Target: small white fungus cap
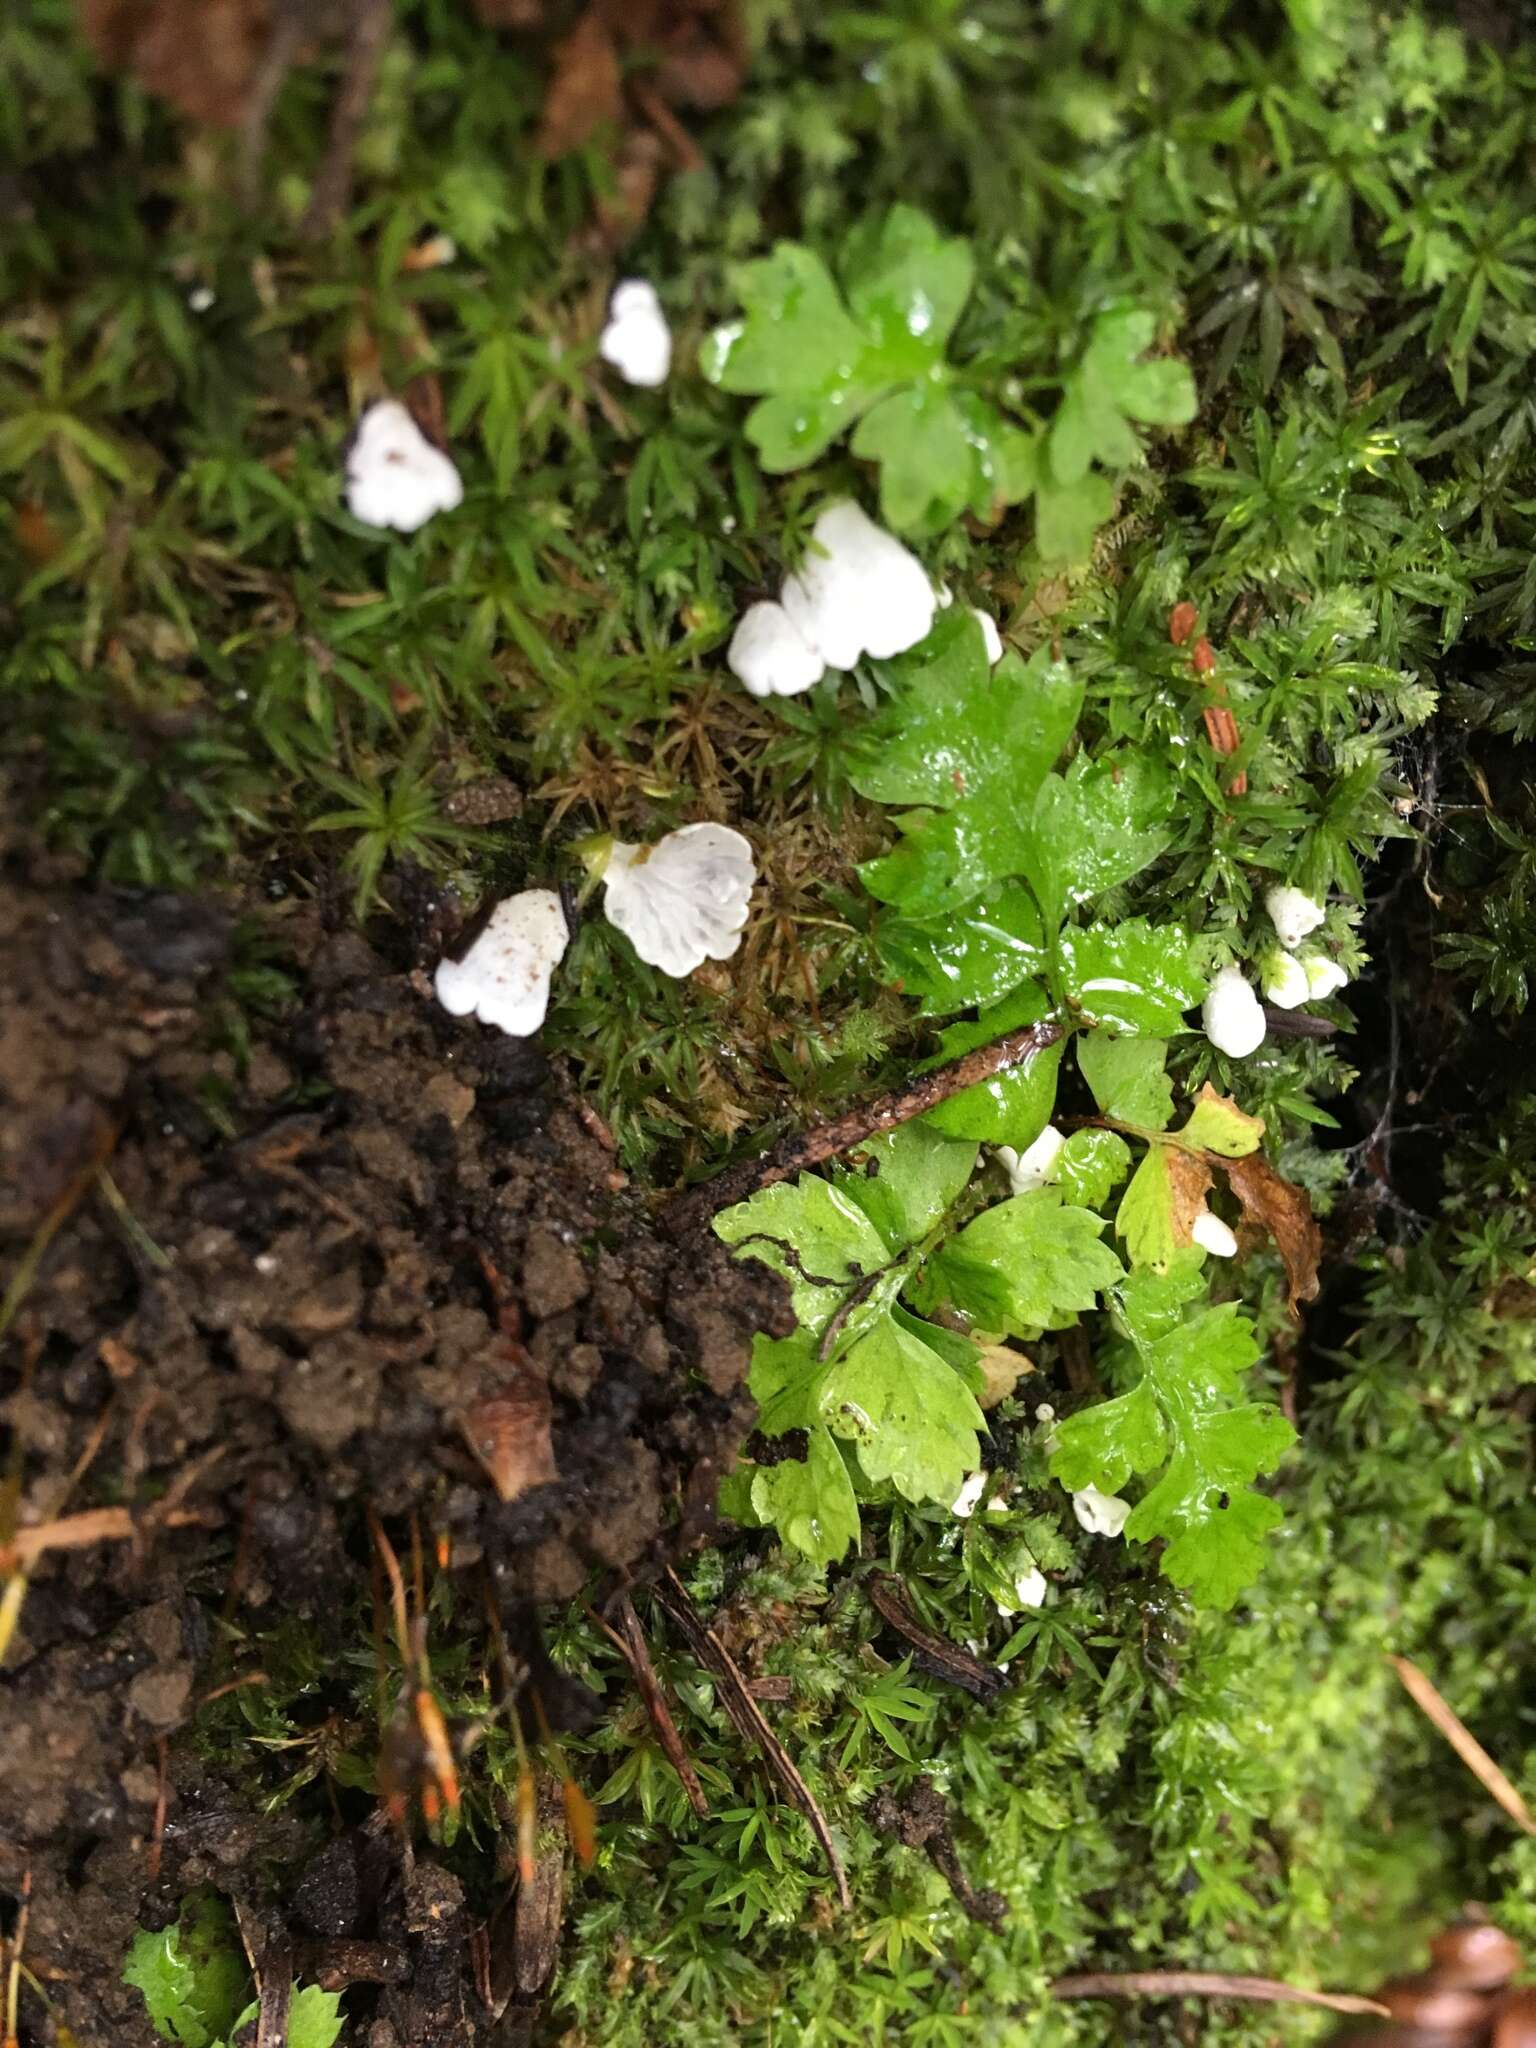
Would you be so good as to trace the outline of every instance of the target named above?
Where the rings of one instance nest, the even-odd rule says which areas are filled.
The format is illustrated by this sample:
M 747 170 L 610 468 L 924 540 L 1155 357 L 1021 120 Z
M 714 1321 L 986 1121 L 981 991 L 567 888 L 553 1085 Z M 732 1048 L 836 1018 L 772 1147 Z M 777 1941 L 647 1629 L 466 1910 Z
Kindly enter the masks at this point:
M 979 624 L 982 632 L 988 666 L 995 666 L 1004 653 L 1004 646 L 998 626 L 992 616 L 981 609 L 972 607 L 972 614 Z
M 1032 1568 L 1018 1574 L 1015 1581 L 1012 1601 L 998 1599 L 996 1603 L 999 1613 L 1006 1615 L 1025 1609 L 1035 1609 L 1043 1605 L 1048 1589 L 1047 1581 L 1039 1568 Z
M 958 1518 L 969 1518 L 979 1503 L 986 1487 L 989 1475 L 984 1469 L 968 1475 L 954 1501 L 951 1510 Z
M 1191 1225 L 1192 1241 L 1214 1257 L 1230 1258 L 1236 1255 L 1237 1241 L 1233 1232 L 1225 1222 L 1208 1210 L 1202 1209 Z
M 1080 1526 L 1090 1534 L 1115 1537 L 1121 1534 L 1131 1512 L 1130 1504 L 1118 1496 L 1106 1495 L 1094 1486 L 1072 1493 L 1073 1510 Z
M 938 600 L 922 564 L 905 546 L 870 520 L 852 500 L 832 504 L 819 515 L 812 530 L 812 541 L 799 570 L 784 583 L 781 604 L 807 644 L 819 650 L 827 666 L 849 671 L 866 655 L 887 659 L 920 643 L 931 629 Z
M 683 979 L 707 959 L 726 960 L 737 951 L 757 874 L 749 842 L 737 831 L 714 823 L 696 823 L 672 832 L 650 847 L 614 842 L 604 874 L 606 916 L 630 940 L 641 959 L 674 977 Z
M 727 665 L 753 696 L 794 696 L 811 688 L 821 678 L 826 665 L 821 654 L 804 637 L 781 603 L 763 601 L 752 604 L 740 619 L 727 651 Z
M 426 438 L 405 406 L 396 400 L 383 400 L 368 407 L 360 418 L 347 456 L 345 471 L 346 501 L 352 515 L 367 525 L 409 533 L 417 530 L 438 512 L 454 510 L 462 501 L 463 485 L 453 461 Z
M 1307 936 L 1324 922 L 1325 908 L 1298 888 L 1278 885 L 1267 892 L 1264 900 L 1266 909 L 1283 946 L 1293 950 Z
M 1350 976 L 1340 964 L 1328 956 L 1316 954 L 1302 956 L 1300 963 L 1305 973 L 1310 1000 L 1323 1000 L 1349 986 Z
M 1295 955 L 1277 948 L 1264 960 L 1262 989 L 1264 1000 L 1277 1007 L 1289 1010 L 1299 1007 L 1312 998 L 1306 964 Z
M 1202 1006 L 1202 1024 L 1210 1042 L 1220 1051 L 1234 1058 L 1243 1058 L 1255 1051 L 1264 1040 L 1266 1027 L 1262 1005 L 1238 967 L 1228 966 L 1220 970 L 1212 981 Z
M 552 975 L 566 951 L 570 935 L 560 899 L 554 891 L 533 888 L 502 901 L 461 960 L 444 959 L 435 970 L 437 1000 L 453 1016 L 473 1015 L 513 1037 L 526 1038 L 538 1031 L 546 1016 Z
M 609 302 L 609 319 L 599 338 L 599 353 L 631 385 L 655 389 L 666 382 L 671 367 L 672 337 L 658 294 L 648 280 L 628 278 L 615 287 Z
M 1031 1192 L 1046 1185 L 1057 1158 L 1066 1142 L 1065 1136 L 1053 1125 L 1049 1123 L 1022 1155 L 1013 1148 L 1004 1146 L 996 1147 L 996 1155 L 1007 1173 L 1014 1195 Z

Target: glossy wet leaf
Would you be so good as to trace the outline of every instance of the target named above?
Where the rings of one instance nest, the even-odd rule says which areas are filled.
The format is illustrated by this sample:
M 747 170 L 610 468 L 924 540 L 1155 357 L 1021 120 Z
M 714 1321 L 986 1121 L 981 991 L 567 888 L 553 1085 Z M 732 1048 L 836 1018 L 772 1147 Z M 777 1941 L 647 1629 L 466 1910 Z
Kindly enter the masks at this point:
M 1117 1133 L 1083 1128 L 1070 1134 L 1052 1166 L 1051 1180 L 1068 1202 L 1091 1208 L 1099 1206 L 1130 1168 L 1131 1149 Z
M 1207 981 L 1192 966 L 1189 936 L 1180 926 L 1155 926 L 1143 919 L 1130 919 L 1113 926 L 1097 924 L 1084 929 L 1066 928 L 1058 941 L 1062 994 L 1087 1020 L 1125 1034 L 1143 1033 L 1159 1036 L 1182 1027 L 1185 1012 L 1203 999 Z
M 1190 1116 L 1178 1134 L 1181 1142 L 1202 1147 L 1228 1159 L 1240 1158 L 1255 1152 L 1262 1139 L 1265 1127 L 1263 1120 L 1244 1113 L 1231 1098 L 1221 1095 L 1207 1082 L 1203 1087 Z
M 1204 1157 L 1161 1142 L 1150 1146 L 1130 1182 L 1116 1214 L 1116 1232 L 1124 1241 L 1132 1266 L 1163 1267 L 1192 1241 L 1192 1227 L 1212 1184 L 1212 1173 Z
M 1078 1064 L 1102 1115 L 1143 1129 L 1162 1130 L 1172 1118 L 1173 1087 L 1165 1072 L 1166 1044 L 1154 1038 L 1118 1037 L 1104 1030 L 1080 1034 L 1074 1042 Z
M 889 1253 L 880 1234 L 864 1212 L 829 1182 L 806 1173 L 794 1183 L 778 1183 L 715 1217 L 714 1232 L 728 1245 L 740 1246 L 742 1255 L 757 1258 L 788 1279 L 794 1311 L 802 1327 L 818 1334 L 840 1307 L 851 1285 L 889 1262 Z
M 1059 1425 L 1051 1471 L 1071 1488 L 1090 1484 L 1115 1492 L 1132 1473 L 1148 1473 L 1168 1458 L 1161 1476 L 1132 1512 L 1124 1534 L 1137 1542 L 1164 1537 L 1163 1572 L 1205 1606 L 1228 1607 L 1252 1581 L 1262 1564 L 1264 1535 L 1282 1519 L 1279 1504 L 1251 1490 L 1255 1478 L 1274 1469 L 1295 1437 L 1290 1426 L 1274 1405 L 1237 1400 L 1243 1377 L 1259 1356 L 1255 1330 L 1234 1303 L 1186 1316 L 1186 1306 L 1201 1290 L 1198 1254 L 1178 1254 L 1165 1274 L 1131 1274 L 1119 1290 L 1122 1321 L 1132 1337 L 1141 1378 L 1126 1394 L 1072 1415 Z
M 981 1328 L 1022 1333 L 1062 1325 L 1095 1304 L 1097 1295 L 1121 1278 L 1123 1269 L 1113 1250 L 1101 1242 L 1104 1221 L 1083 1208 L 1065 1205 L 1058 1189 L 1048 1187 L 1010 1198 L 985 1212 L 945 1245 L 924 1271 L 918 1291 L 919 1306 L 949 1302 Z
M 779 1340 L 760 1334 L 754 1340 L 748 1385 L 758 1408 L 757 1427 L 766 1437 L 776 1437 L 809 1425 L 819 1412 L 818 1399 L 825 1366 L 819 1357 L 815 1333 L 804 1327 Z
M 988 797 L 960 803 L 953 811 L 911 811 L 896 820 L 899 842 L 889 854 L 861 866 L 858 873 L 871 894 L 916 919 L 952 918 L 998 882 L 1022 871 L 1031 846 L 1025 819 Z
M 968 608 L 958 603 L 940 612 L 928 637 L 907 655 L 881 665 L 881 676 L 892 688 L 892 701 L 869 729 L 865 760 L 852 777 L 861 794 L 883 803 L 952 809 L 969 798 L 989 797 L 1015 808 L 1024 808 L 1071 738 L 1081 706 L 1084 687 L 1069 665 L 1042 647 L 1025 663 L 1010 651 L 994 668 L 988 664 L 980 625 Z
M 919 1242 L 941 1219 L 969 1180 L 977 1159 L 978 1145 L 946 1134 L 918 1119 L 859 1147 L 850 1170 L 840 1170 L 836 1182 L 842 1194 L 871 1220 L 892 1256 Z
M 893 917 L 882 920 L 877 930 L 877 945 L 889 975 L 925 1014 L 939 1016 L 994 1002 L 1044 965 L 1043 936 L 1039 912 L 1031 893 L 1023 883 L 1006 883 L 975 900 L 962 919 L 945 918 L 923 921 Z
M 1094 472 L 1071 484 L 1063 484 L 1051 473 L 1048 461 L 1041 466 L 1036 487 L 1036 537 L 1039 553 L 1048 561 L 1078 565 L 1090 559 L 1097 531 L 1114 514 L 1115 492 L 1108 479 Z
M 1039 789 L 1028 831 L 1022 870 L 1031 882 L 1047 918 L 1062 922 L 1071 908 L 1142 871 L 1168 843 L 1172 831 L 1167 821 L 1172 805 L 1172 783 L 1162 759 L 1143 753 L 1123 753 L 1091 763 L 1080 756 L 1064 775 L 1049 775 Z
M 830 1429 L 857 1442 L 861 1467 L 873 1482 L 890 1481 L 906 1499 L 951 1501 L 979 1457 L 978 1432 L 986 1427 L 982 1413 L 965 1382 L 930 1345 L 888 1316 L 882 1318 L 858 1340 L 830 1375 L 822 1396 L 822 1410 Z
M 939 532 L 968 507 L 985 518 L 1027 494 L 1035 478 L 1034 437 L 1004 420 L 984 398 L 953 383 L 945 359 L 950 336 L 970 291 L 974 266 L 968 243 L 942 235 L 924 214 L 897 204 L 874 232 L 852 238 L 842 294 L 822 259 L 799 244 L 780 243 L 769 257 L 740 267 L 734 279 L 745 309 L 741 318 L 715 331 L 700 355 L 704 375 L 726 390 L 759 398 L 745 426 L 767 469 L 781 471 L 802 467 L 857 422 L 854 453 L 881 463 L 881 508 L 886 524 L 910 532 Z
M 818 1424 L 809 1428 L 806 1458 L 802 1461 L 790 1459 L 757 1471 L 751 1479 L 751 1507 L 763 1522 L 776 1526 L 783 1540 L 820 1565 L 839 1560 L 859 1538 L 860 1522 L 857 1500 L 844 1457 L 826 1426 Z
M 1059 1040 L 1010 1067 L 954 1095 L 927 1114 L 925 1121 L 944 1134 L 1024 1148 L 1042 1132 L 1054 1105 L 1062 1044 Z M 940 1053 L 934 1064 L 951 1059 L 1021 1027 L 1041 1021 L 1051 1011 L 1048 997 L 1038 985 L 1028 983 L 973 1019 L 952 1025 L 940 1035 Z

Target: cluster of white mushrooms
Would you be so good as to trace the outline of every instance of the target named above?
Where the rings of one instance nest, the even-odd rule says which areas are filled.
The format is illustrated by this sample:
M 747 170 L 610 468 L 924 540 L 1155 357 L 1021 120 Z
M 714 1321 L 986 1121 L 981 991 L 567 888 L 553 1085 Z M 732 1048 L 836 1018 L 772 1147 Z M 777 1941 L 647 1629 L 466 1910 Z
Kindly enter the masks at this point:
M 925 640 L 951 593 L 935 587 L 918 557 L 847 499 L 821 510 L 800 566 L 784 580 L 777 599 L 754 602 L 743 614 L 727 649 L 727 666 L 755 697 L 794 696 L 813 688 L 828 671 L 850 671 L 864 658 L 890 659 Z M 717 824 L 692 824 L 644 847 L 602 838 L 588 853 L 589 869 L 604 882 L 604 911 L 642 959 L 676 978 L 735 954 L 757 875 L 750 846 L 740 833 Z M 529 1036 L 545 1019 L 552 978 L 570 941 L 564 910 L 552 890 L 531 888 L 500 903 L 463 957 L 444 961 L 436 974 L 439 998 L 454 1015 L 472 1014 L 514 1036 Z M 1324 907 L 1295 886 L 1276 886 L 1264 899 L 1278 941 L 1259 960 L 1263 1002 L 1239 966 L 1218 971 L 1204 999 L 1201 1022 L 1212 1044 L 1231 1058 L 1249 1057 L 1266 1038 L 1265 1002 L 1283 1010 L 1327 998 L 1349 985 L 1346 970 L 1322 951 L 1300 949 L 1325 918 Z M 403 403 L 389 398 L 363 412 L 345 455 L 346 501 L 356 519 L 407 534 L 462 502 L 463 485 L 451 458 L 426 437 Z M 658 389 L 671 373 L 672 336 L 655 287 L 641 278 L 614 287 L 598 353 L 632 385 Z M 1050 1127 L 1022 1157 L 1000 1152 L 1017 1191 L 1044 1184 L 1063 1139 Z M 1196 1240 L 1220 1257 L 1235 1249 L 1225 1223 L 1204 1215 L 1195 1222 Z M 976 610 L 990 663 L 1004 650 L 995 621 Z

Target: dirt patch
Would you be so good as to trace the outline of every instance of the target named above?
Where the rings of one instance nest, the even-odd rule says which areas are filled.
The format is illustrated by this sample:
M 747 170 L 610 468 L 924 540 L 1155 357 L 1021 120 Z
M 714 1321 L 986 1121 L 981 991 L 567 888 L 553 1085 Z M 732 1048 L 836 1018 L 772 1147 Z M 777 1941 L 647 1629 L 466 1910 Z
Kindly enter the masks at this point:
M 0 1410 L 17 1443 L 20 1530 L 102 1506 L 117 1513 L 116 1540 L 38 1555 L 0 1682 L 0 1896 L 33 1871 L 28 1957 L 54 2004 L 29 2003 L 24 2040 L 148 2041 L 141 2003 L 116 1982 L 131 1929 L 201 1881 L 266 1902 L 293 1893 L 295 1866 L 315 1845 L 299 1822 L 251 1813 L 187 1742 L 223 1619 L 265 1625 L 297 1612 L 337 1636 L 367 1606 L 370 1563 L 361 1513 L 408 1518 L 526 1647 L 534 1603 L 573 1596 L 595 1573 L 642 1573 L 708 1528 L 718 1477 L 753 1420 L 744 1383 L 753 1331 L 788 1327 L 779 1284 L 701 1238 L 681 1249 L 658 1238 L 596 1124 L 532 1047 L 446 1017 L 417 968 L 301 915 L 285 929 L 300 979 L 300 1000 L 242 1063 L 209 1049 L 206 1023 L 229 968 L 236 927 L 228 911 L 176 898 L 59 895 L 13 882 L 0 888 L 0 1260 L 10 1274 L 51 1219 L 57 1224 L 0 1358 Z M 399 1857 L 344 1930 L 363 1943 L 437 1881 Z M 398 1985 L 375 1994 L 404 2019 L 414 1993 Z M 437 1975 L 470 1967 L 458 1949 L 430 1963 Z

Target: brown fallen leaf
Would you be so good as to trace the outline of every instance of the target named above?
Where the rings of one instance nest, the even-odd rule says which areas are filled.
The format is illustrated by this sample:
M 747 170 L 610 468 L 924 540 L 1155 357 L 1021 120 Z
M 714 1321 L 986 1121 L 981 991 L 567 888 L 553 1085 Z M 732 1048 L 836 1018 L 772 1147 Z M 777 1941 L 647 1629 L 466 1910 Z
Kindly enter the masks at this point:
M 1426 1675 L 1410 1659 L 1392 1654 L 1389 1659 L 1398 1677 L 1411 1698 L 1506 1814 L 1528 1835 L 1536 1835 L 1536 1822 L 1524 1800 L 1491 1756 L 1473 1736 Z
M 523 1370 L 508 1378 L 496 1392 L 474 1403 L 465 1411 L 461 1424 L 465 1441 L 491 1480 L 500 1500 L 505 1503 L 558 1477 L 551 1440 L 551 1402 L 548 1384 L 535 1372 Z
M 1269 1233 L 1285 1264 L 1288 1282 L 1288 1304 L 1293 1316 L 1299 1314 L 1299 1304 L 1317 1298 L 1322 1238 L 1306 1192 L 1280 1175 L 1259 1151 L 1244 1158 L 1220 1161 L 1246 1219 Z
M 600 7 L 591 6 L 552 51 L 553 73 L 548 87 L 536 147 L 545 158 L 557 158 L 587 144 L 601 128 L 622 126 L 624 108 L 622 75 L 618 52 Z
M 130 71 L 139 83 L 193 119 L 216 126 L 235 127 L 242 121 L 258 68 L 273 27 L 270 0 L 76 0 L 83 35 L 105 65 Z
M 1175 1244 L 1185 1248 L 1193 1242 L 1193 1224 L 1205 1207 L 1205 1198 L 1214 1181 L 1207 1155 L 1184 1151 L 1174 1146 L 1164 1147 L 1164 1157 L 1170 1191 L 1172 1228 Z

